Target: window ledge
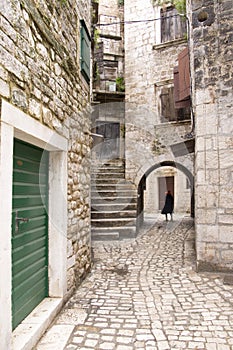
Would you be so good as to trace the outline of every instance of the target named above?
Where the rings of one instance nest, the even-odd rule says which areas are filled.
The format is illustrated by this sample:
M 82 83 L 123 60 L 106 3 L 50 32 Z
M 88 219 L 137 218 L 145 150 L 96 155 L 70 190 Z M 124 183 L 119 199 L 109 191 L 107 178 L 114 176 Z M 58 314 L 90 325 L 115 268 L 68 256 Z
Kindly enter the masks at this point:
M 187 119 L 181 120 L 165 121 L 163 122 L 162 120 L 161 123 L 158 125 L 162 126 L 161 125 L 165 126 L 166 125 L 183 125 L 187 124 L 187 125 L 191 124 L 191 118 Z
M 177 45 L 184 44 L 182 43 L 187 43 L 187 39 L 183 38 L 179 39 L 178 39 L 170 41 L 163 43 L 153 45 L 153 50 L 158 50 L 164 48 L 171 47 Z

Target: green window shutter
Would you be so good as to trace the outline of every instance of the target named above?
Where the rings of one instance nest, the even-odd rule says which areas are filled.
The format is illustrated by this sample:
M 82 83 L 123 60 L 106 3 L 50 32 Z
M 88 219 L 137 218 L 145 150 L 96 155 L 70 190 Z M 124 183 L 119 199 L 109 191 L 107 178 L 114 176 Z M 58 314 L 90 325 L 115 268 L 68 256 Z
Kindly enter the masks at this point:
M 90 43 L 91 43 L 89 34 L 86 26 L 84 21 L 82 19 L 81 22 L 81 72 L 88 83 L 89 83 L 90 79 Z

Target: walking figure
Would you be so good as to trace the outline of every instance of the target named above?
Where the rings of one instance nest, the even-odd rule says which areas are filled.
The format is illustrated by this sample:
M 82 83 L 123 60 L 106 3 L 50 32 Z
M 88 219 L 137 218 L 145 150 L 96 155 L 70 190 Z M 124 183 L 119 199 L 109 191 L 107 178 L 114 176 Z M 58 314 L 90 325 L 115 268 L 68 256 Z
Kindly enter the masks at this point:
M 170 214 L 171 218 L 171 221 L 173 221 L 172 212 L 173 214 L 174 204 L 174 199 L 170 191 L 168 191 L 166 195 L 165 202 L 165 204 L 161 212 L 163 214 L 165 214 L 166 220 L 167 222 L 168 220 L 167 214 Z

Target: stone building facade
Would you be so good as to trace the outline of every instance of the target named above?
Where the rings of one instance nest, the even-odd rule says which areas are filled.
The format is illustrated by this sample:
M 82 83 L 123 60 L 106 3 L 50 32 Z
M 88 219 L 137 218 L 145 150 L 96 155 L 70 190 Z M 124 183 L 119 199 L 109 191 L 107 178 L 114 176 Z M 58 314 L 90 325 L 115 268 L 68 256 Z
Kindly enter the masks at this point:
M 126 93 L 126 134 L 125 138 L 126 162 L 126 177 L 138 187 L 138 195 L 142 204 L 138 205 L 143 207 L 143 193 L 145 189 L 146 206 L 148 211 L 159 210 L 158 201 L 160 189 L 157 182 L 158 177 L 166 178 L 167 166 L 170 166 L 171 175 L 180 170 L 191 184 L 191 188 L 186 189 L 186 182 L 179 176 L 175 175 L 174 187 L 172 190 L 176 197 L 177 210 L 184 212 L 192 212 L 190 197 L 192 197 L 193 181 L 193 155 L 186 144 L 187 136 L 192 134 L 192 121 L 189 112 L 174 109 L 174 101 L 172 101 L 174 84 L 174 69 L 178 64 L 178 57 L 187 46 L 187 32 L 183 30 L 186 23 L 178 14 L 174 13 L 175 9 L 167 5 L 165 14 L 164 8 L 158 5 L 156 1 L 147 0 L 143 1 L 137 0 L 133 2 L 129 0 L 125 0 L 125 71 Z M 172 25 L 177 27 L 178 35 L 167 30 L 168 21 L 172 21 L 177 20 Z M 178 154 L 173 152 L 173 147 L 179 145 L 184 150 Z M 159 176 L 148 176 L 158 168 Z M 148 190 L 153 188 L 151 198 Z
M 233 259 L 232 248 L 232 115 L 232 5 L 230 1 L 187 1 L 187 15 L 188 37 L 182 37 L 162 43 L 163 21 L 164 15 L 154 1 L 133 1 L 125 0 L 125 69 L 126 91 L 126 177 L 139 186 L 139 197 L 143 195 L 145 190 L 153 188 L 153 184 L 149 183 L 152 172 L 161 170 L 165 166 L 171 165 L 178 168 L 182 165 L 181 171 L 194 182 L 191 185 L 195 191 L 195 211 L 197 266 L 199 270 L 210 270 L 231 271 Z M 172 71 L 177 64 L 177 59 L 186 46 L 190 60 L 192 113 L 190 121 L 184 120 L 168 122 L 163 118 L 161 97 L 164 87 L 168 88 L 176 81 Z M 195 169 L 194 162 L 193 146 L 189 150 L 189 142 L 194 142 L 195 133 Z M 146 190 L 145 195 L 147 202 L 151 201 Z M 175 152 L 179 147 L 184 149 L 180 152 Z M 154 184 L 158 180 L 155 172 Z M 165 1 L 168 7 L 172 5 Z
M 233 125 L 232 121 L 233 109 L 232 87 L 233 83 L 232 76 L 233 69 L 232 62 L 233 58 L 232 45 L 233 15 L 232 2 L 227 0 L 221 1 L 193 1 L 188 1 L 188 12 L 192 29 L 190 47 L 191 45 L 193 92 L 193 98 L 195 110 L 196 134 L 195 165 L 196 240 L 197 262 L 199 270 L 217 270 L 228 271 L 233 269 L 233 203 L 232 199 L 233 193 L 232 187 L 233 151 Z
M 96 157 L 97 162 L 103 162 L 106 160 L 124 157 L 124 100 L 125 96 L 124 81 L 124 7 L 120 1 L 116 0 L 99 0 L 95 6 L 97 14 L 96 19 L 94 19 L 93 28 L 95 40 L 93 50 L 93 84 L 92 105 L 93 109 L 92 116 L 92 132 L 103 137 L 102 142 L 93 147 L 93 161 Z
M 0 4 L 0 92 L 1 101 L 0 116 L 1 121 L 0 148 L 0 176 L 1 180 L 0 193 L 1 203 L 0 207 L 1 233 L 0 262 L 3 267 L 0 280 L 1 299 L 0 334 L 0 349 L 21 349 L 22 334 L 27 343 L 26 349 L 33 348 L 32 337 L 36 341 L 65 300 L 86 275 L 91 265 L 90 232 L 90 151 L 91 144 L 90 129 L 90 88 L 89 75 L 90 59 L 89 52 L 91 21 L 90 1 L 72 2 L 68 0 L 39 1 L 35 0 L 3 0 Z M 43 214 L 48 219 L 46 226 L 45 261 L 42 270 L 46 272 L 47 291 L 36 309 L 36 313 L 28 316 L 22 324 L 23 315 L 12 322 L 12 307 L 18 309 L 18 276 L 16 272 L 19 262 L 18 252 L 29 246 L 26 236 L 27 227 L 31 228 L 39 218 L 26 217 L 25 211 L 17 203 L 19 196 L 24 208 L 29 205 L 26 199 L 33 200 L 38 186 L 40 187 L 40 199 L 47 213 Z M 29 165 L 29 173 L 22 168 L 31 162 L 31 153 L 38 157 L 40 166 L 35 169 L 36 174 L 31 174 L 33 165 Z M 42 163 L 46 164 L 47 190 L 44 194 L 42 182 Z M 13 242 L 22 240 L 12 254 L 11 237 Z M 30 185 L 33 177 L 39 178 L 36 185 Z M 21 288 L 22 295 L 27 293 L 27 286 Z M 13 343 L 11 344 L 12 328 L 15 328 L 13 334 Z M 48 163 L 41 161 L 48 158 Z M 34 266 L 30 259 L 28 264 Z M 12 172 L 14 177 L 12 184 Z

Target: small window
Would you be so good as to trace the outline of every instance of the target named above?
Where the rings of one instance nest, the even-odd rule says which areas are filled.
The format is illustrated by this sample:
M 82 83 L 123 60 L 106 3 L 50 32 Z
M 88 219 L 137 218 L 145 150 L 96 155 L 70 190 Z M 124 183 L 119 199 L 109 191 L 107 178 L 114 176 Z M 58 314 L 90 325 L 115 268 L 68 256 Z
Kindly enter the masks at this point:
M 80 35 L 81 39 L 81 48 L 80 52 L 81 60 L 81 72 L 84 77 L 89 84 L 90 81 L 90 49 L 91 43 L 90 36 L 88 32 L 87 28 L 84 21 L 82 19 L 81 21 L 81 31 Z
M 190 119 L 190 109 L 189 107 L 185 108 L 175 108 L 174 99 L 174 87 L 172 86 L 166 87 L 168 86 L 165 86 L 161 88 L 160 97 L 160 108 L 161 122 L 181 121 Z
M 186 34 L 187 31 L 185 18 L 179 15 L 177 11 L 173 6 L 169 6 L 164 9 L 161 9 L 161 43 L 167 42 L 179 39 L 185 38 Z

